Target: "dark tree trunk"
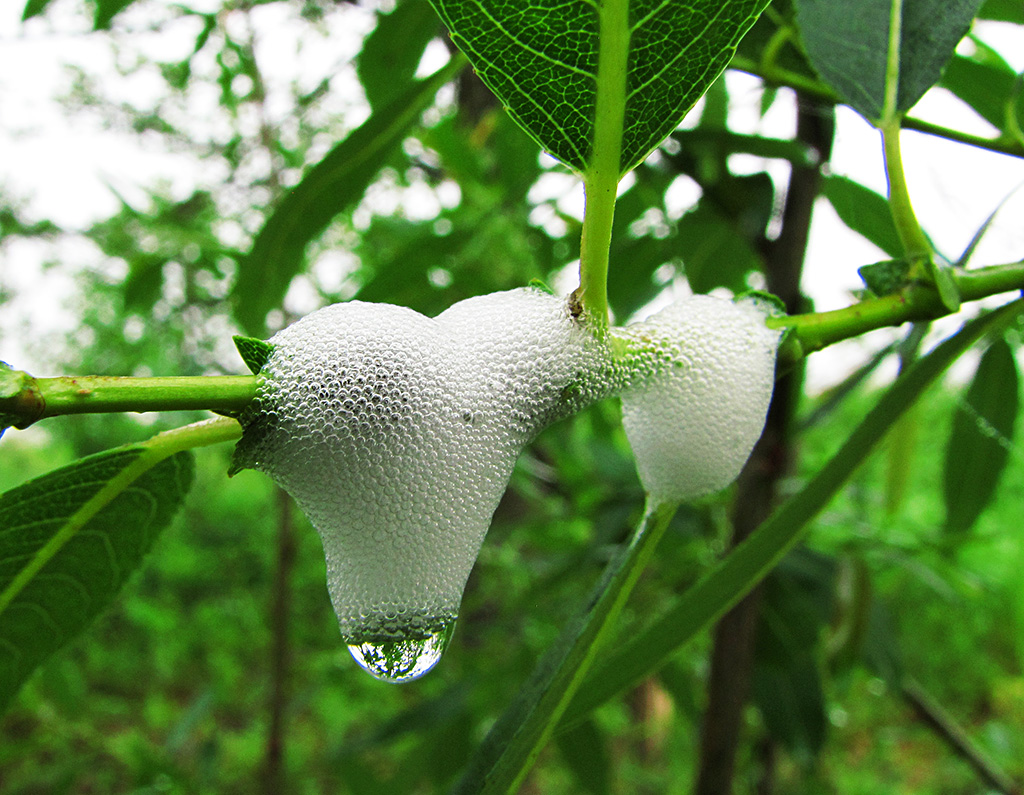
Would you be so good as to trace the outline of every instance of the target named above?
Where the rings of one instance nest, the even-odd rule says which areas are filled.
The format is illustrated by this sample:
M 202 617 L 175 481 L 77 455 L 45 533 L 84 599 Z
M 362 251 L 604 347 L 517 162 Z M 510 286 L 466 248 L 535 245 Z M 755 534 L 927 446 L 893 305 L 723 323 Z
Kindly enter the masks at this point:
M 761 593 L 758 587 L 721 619 L 715 629 L 708 689 L 708 701 L 703 720 L 696 795 L 725 795 L 731 791 L 744 710 L 749 693 Z M 779 483 L 791 468 L 793 453 L 790 429 L 802 386 L 802 372 L 796 371 L 778 379 L 763 434 L 740 477 L 734 511 L 732 545 L 740 543 L 764 521 L 774 507 Z M 821 167 L 794 168 L 789 183 L 780 234 L 776 240 L 764 242 L 767 289 L 785 302 L 789 313 L 803 311 L 805 302 L 799 287 L 814 201 L 820 189 Z M 819 163 L 828 162 L 835 123 L 830 107 L 800 103 L 798 111 L 797 138 L 819 152 Z M 771 781 L 771 770 L 762 780 Z

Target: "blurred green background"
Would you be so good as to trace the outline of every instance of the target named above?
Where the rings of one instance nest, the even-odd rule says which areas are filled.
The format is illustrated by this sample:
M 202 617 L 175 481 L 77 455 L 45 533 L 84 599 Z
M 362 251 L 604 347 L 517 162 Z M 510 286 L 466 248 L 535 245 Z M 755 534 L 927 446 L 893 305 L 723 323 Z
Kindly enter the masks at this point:
M 321 304 L 352 298 L 399 303 L 433 315 L 461 298 L 541 281 L 571 289 L 580 228 L 576 182 L 512 124 L 467 70 L 438 93 L 415 81 L 445 60 L 442 33 L 426 1 L 404 0 L 393 10 L 372 4 L 301 2 L 178 4 L 97 0 L 88 4 L 29 3 L 25 31 L 41 40 L 89 39 L 113 53 L 114 69 L 69 66 L 60 105 L 71 120 L 191 163 L 182 180 L 156 178 L 131 187 L 111 181 L 111 212 L 78 225 L 41 212 L 24 190 L 0 184 L 0 291 L 6 343 L 31 359 L 38 373 L 197 375 L 244 372 L 229 337 L 238 331 L 262 336 Z M 229 449 L 199 450 L 196 482 L 183 509 L 109 612 L 38 670 L 0 721 L 0 793 L 425 793 L 446 790 L 541 655 L 585 601 L 603 566 L 640 516 L 643 500 L 615 403 L 608 402 L 547 430 L 520 459 L 467 589 L 455 638 L 435 672 L 401 688 L 374 681 L 356 667 L 340 639 L 325 589 L 323 556 L 315 531 L 263 475 L 248 471 L 226 480 Z M 930 393 L 814 524 L 807 544 L 789 555 L 764 584 L 734 780 L 737 792 L 864 793 L 973 793 L 1008 786 L 979 777 L 979 767 L 1024 781 L 1024 461 L 1012 430 L 992 429 L 966 393 L 972 362 L 956 378 Z M 684 292 L 772 287 L 780 261 L 799 282 L 803 246 L 784 261 L 777 241 L 806 232 L 822 176 L 835 209 L 858 193 L 827 169 L 834 110 L 747 78 L 720 80 L 684 126 L 629 180 L 618 204 L 609 291 L 618 320 Z M 522 791 L 530 793 L 690 793 L 697 774 L 712 639 L 706 636 L 679 651 L 660 673 L 548 746 Z M 793 492 L 830 457 L 891 376 L 894 346 L 873 378 L 858 380 L 873 352 L 903 337 L 895 332 L 832 355 L 842 384 L 833 392 L 796 394 L 785 441 L 793 466 L 775 475 L 778 500 Z M 622 638 L 697 579 L 729 546 L 736 488 L 681 510 L 629 603 Z M 0 446 L 0 490 L 99 450 L 199 418 L 183 415 L 58 417 L 22 434 L 9 430 Z M 955 417 L 1005 452 L 998 490 L 975 523 L 957 532 L 946 530 L 944 468 Z M 373 138 L 417 90 L 423 107 L 365 170 L 351 167 L 361 134 Z M 775 3 L 745 42 L 739 56 L 753 58 L 793 21 L 789 3 Z M 869 202 L 860 218 L 838 213 L 855 232 L 884 248 L 888 211 Z M 24 308 L 70 284 L 48 311 L 73 320 L 70 332 Z M 798 181 L 813 188 L 802 219 L 787 214 Z M 348 144 L 339 168 L 312 167 Z M 27 286 L 13 274 L 20 267 L 38 267 L 38 279 Z M 764 132 L 759 125 L 780 116 L 791 133 Z M 784 51 L 792 69 L 809 73 L 796 47 Z M 141 99 L 124 88 L 141 74 L 149 83 Z M 977 48 L 974 58 L 991 66 L 997 56 Z

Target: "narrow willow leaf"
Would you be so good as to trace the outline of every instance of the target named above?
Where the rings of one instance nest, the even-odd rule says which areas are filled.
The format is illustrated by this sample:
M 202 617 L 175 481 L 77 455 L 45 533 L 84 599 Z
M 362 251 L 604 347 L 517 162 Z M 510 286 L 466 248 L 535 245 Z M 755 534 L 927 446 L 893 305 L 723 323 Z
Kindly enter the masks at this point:
M 1019 406 L 1019 375 L 1013 351 L 1004 338 L 998 338 L 984 353 L 962 403 L 955 409 L 952 429 L 946 450 L 944 476 L 945 528 L 948 532 L 963 533 L 970 529 L 991 500 L 1007 460 Z
M 941 85 L 962 100 L 987 121 L 999 130 L 1005 130 L 1007 123 L 1007 113 L 1014 96 L 1017 74 L 1001 59 L 991 59 L 983 61 L 955 54 L 942 76 Z M 1019 123 L 1024 124 L 1024 119 L 1018 119 Z
M 593 143 L 598 90 L 616 90 L 596 83 L 599 57 L 620 60 L 626 64 L 624 103 L 616 110 L 623 113 L 621 158 L 621 173 L 627 172 L 663 141 L 728 64 L 740 40 L 767 4 L 766 0 L 616 0 L 565 2 L 510 3 L 499 0 L 431 0 L 456 43 L 514 118 L 543 148 L 580 173 L 588 168 Z M 618 17 L 626 21 L 621 27 L 608 21 Z
M 798 547 L 787 556 L 765 581 L 761 611 L 757 632 L 751 697 L 763 716 L 768 732 L 793 755 L 806 758 L 815 756 L 824 744 L 828 724 L 820 673 L 821 635 L 833 616 L 836 565 L 833 558 Z
M 822 191 L 841 219 L 847 226 L 864 237 L 891 257 L 898 258 L 903 255 L 903 247 L 893 219 L 887 199 L 864 186 L 846 177 L 838 176 L 830 176 L 824 179 Z
M 394 101 L 373 115 L 306 173 L 300 182 L 286 195 L 259 232 L 248 256 L 242 261 L 233 293 L 236 319 L 251 336 L 261 336 L 266 332 L 265 321 L 267 312 L 280 305 L 292 279 L 303 268 L 306 245 L 320 234 L 335 216 L 358 201 L 371 181 L 435 96 L 439 88 L 456 75 L 465 61 L 454 57 L 446 66 L 414 85 Z
M 581 684 L 600 648 L 607 639 L 637 579 L 649 560 L 675 512 L 675 506 L 661 506 L 645 514 L 630 544 L 605 571 L 582 615 L 572 622 L 538 664 L 529 680 L 519 690 L 513 701 L 496 722 L 469 762 L 455 792 L 465 795 L 469 793 L 515 793 L 557 725 L 562 714 Z
M 372 110 L 380 110 L 399 96 L 411 84 L 427 44 L 442 31 L 428 0 L 402 0 L 393 11 L 387 14 L 378 13 L 376 28 L 366 39 L 357 59 L 357 74 Z
M 170 457 L 161 451 L 142 444 L 96 454 L 26 483 L 0 496 L 0 709 L 4 708 L 36 667 L 75 636 L 108 605 L 141 562 L 160 530 L 169 523 L 191 484 L 193 468 L 191 453 L 181 451 Z
M 656 620 L 606 656 L 586 681 L 565 713 L 562 725 L 571 727 L 596 707 L 659 669 L 678 649 L 743 598 L 801 538 L 808 523 L 829 503 L 853 472 L 912 404 L 957 358 L 986 335 L 999 332 L 1020 317 L 1024 309 L 1024 301 L 1019 300 L 973 320 L 905 371 L 849 436 L 841 448 L 818 473 L 741 544 L 681 596 Z
M 851 3 L 846 0 L 795 0 L 798 21 L 805 50 L 812 65 L 823 80 L 834 88 L 848 104 L 870 120 L 879 120 L 883 113 L 886 89 L 886 69 L 891 15 L 894 3 L 902 2 L 898 91 L 896 111 L 908 111 L 939 78 L 943 69 L 968 29 L 981 4 L 981 0 L 861 0 Z

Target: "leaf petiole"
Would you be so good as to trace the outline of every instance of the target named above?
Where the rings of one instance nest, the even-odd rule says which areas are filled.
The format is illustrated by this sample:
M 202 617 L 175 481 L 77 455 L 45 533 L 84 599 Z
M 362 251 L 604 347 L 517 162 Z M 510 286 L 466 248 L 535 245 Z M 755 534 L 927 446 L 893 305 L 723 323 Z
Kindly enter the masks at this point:
M 584 171 L 585 208 L 581 244 L 580 275 L 580 300 L 588 316 L 602 328 L 608 325 L 607 278 L 612 227 L 617 189 L 621 174 L 622 137 L 625 114 L 627 71 L 630 36 L 627 0 L 605 0 L 595 6 L 599 22 L 599 45 L 593 146 Z

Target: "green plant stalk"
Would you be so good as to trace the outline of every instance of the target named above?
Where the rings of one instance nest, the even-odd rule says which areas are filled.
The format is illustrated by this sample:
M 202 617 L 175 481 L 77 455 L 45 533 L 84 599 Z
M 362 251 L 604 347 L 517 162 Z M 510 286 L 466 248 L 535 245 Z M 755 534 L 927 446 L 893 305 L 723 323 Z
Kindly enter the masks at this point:
M 899 325 L 908 321 L 933 320 L 950 314 L 933 285 L 915 282 L 895 294 L 864 300 L 845 308 L 819 313 L 773 317 L 766 321 L 770 327 L 790 330 L 778 353 L 781 365 L 791 365 L 802 358 L 835 343 L 880 328 Z M 1024 260 L 1019 262 L 955 272 L 952 277 L 963 301 L 972 301 L 996 294 L 1024 289 Z
M 0 594 L 0 614 L 52 558 L 100 511 L 148 470 L 170 456 L 186 450 L 241 438 L 241 426 L 231 418 L 218 418 L 204 421 L 161 433 L 142 443 L 128 446 L 132 448 L 143 448 L 144 452 L 115 477 L 110 480 L 72 515 L 64 525 L 33 557 Z
M 598 653 L 608 640 L 631 591 L 648 563 L 676 511 L 676 504 L 662 504 L 652 508 L 648 507 L 629 544 L 608 567 L 593 593 L 585 613 L 567 629 L 538 665 L 529 681 L 520 689 L 519 694 L 495 724 L 471 761 L 455 791 L 461 795 L 472 793 L 513 793 L 517 791 L 558 724 L 562 714 L 582 683 Z
M 18 391 L 13 394 L 0 394 L 0 413 L 19 418 L 14 427 L 23 428 L 38 420 L 58 415 L 86 413 L 198 410 L 232 413 L 240 411 L 255 396 L 256 376 L 121 377 L 81 376 L 38 378 L 19 373 L 21 377 Z
M 185 410 L 208 410 L 229 414 L 241 413 L 255 395 L 256 376 L 157 377 L 145 378 L 89 376 L 35 378 L 19 371 L 8 371 L 7 377 L 0 385 L 0 415 L 15 427 L 23 428 L 40 419 L 64 414 Z M 788 367 L 810 354 L 837 342 L 884 327 L 901 325 L 905 322 L 936 319 L 950 314 L 933 286 L 914 282 L 898 293 L 864 300 L 845 308 L 819 313 L 773 317 L 766 320 L 770 327 L 789 330 L 779 352 L 780 367 Z M 962 300 L 971 301 L 1006 292 L 1024 290 L 1024 265 L 1023 261 L 954 272 L 953 278 Z
M 898 117 L 898 96 L 900 68 L 903 0 L 890 0 L 889 36 L 887 44 L 885 84 L 883 103 L 883 111 L 879 126 L 883 125 Z
M 662 615 L 606 656 L 594 671 L 564 714 L 562 728 L 569 728 L 602 703 L 656 671 L 682 645 L 736 604 L 800 541 L 809 522 L 829 503 L 841 487 L 911 405 L 956 359 L 985 336 L 1000 332 L 1024 314 L 1024 299 L 1019 299 L 971 321 L 906 370 L 857 426 L 839 450 L 796 495 L 779 507 L 757 530 L 682 595 Z
M 766 84 L 776 87 L 789 87 L 807 96 L 838 105 L 844 104 L 841 98 L 828 86 L 816 79 L 773 64 L 763 64 L 742 56 L 735 56 L 729 67 L 761 78 Z M 978 148 L 1017 157 L 1024 157 L 1024 141 L 1005 135 L 995 138 L 986 138 L 905 115 L 901 128 L 920 132 Z
M 882 135 L 886 175 L 888 180 L 890 209 L 907 258 L 911 260 L 930 259 L 932 253 L 930 244 L 920 226 L 913 208 L 906 182 L 900 142 L 901 116 L 898 110 L 898 94 L 900 75 L 900 56 L 903 0 L 892 0 L 891 5 L 883 113 L 877 125 Z
M 879 129 L 882 136 L 886 174 L 889 188 L 889 197 L 890 208 L 906 257 L 911 260 L 923 260 L 931 257 L 931 246 L 918 221 L 911 202 L 904 171 L 900 139 L 901 125 L 899 116 L 883 121 Z
M 596 5 L 599 22 L 599 49 L 593 144 L 587 167 L 583 173 L 585 197 L 585 204 L 581 243 L 579 299 L 589 318 L 603 328 L 608 322 L 607 278 L 612 228 L 618 183 L 621 177 L 621 150 L 626 98 L 627 70 L 630 35 L 627 0 L 606 0 Z

